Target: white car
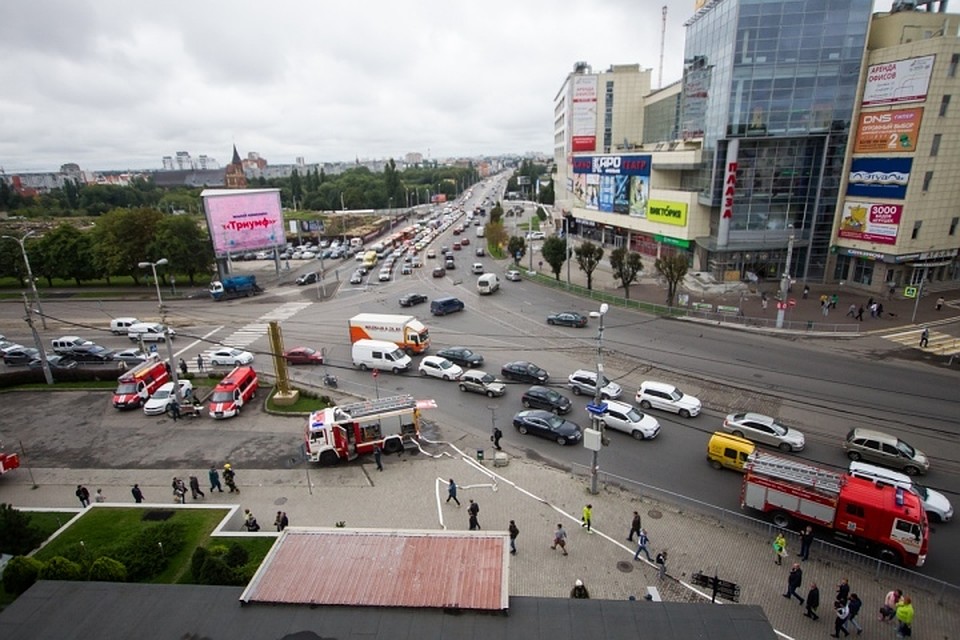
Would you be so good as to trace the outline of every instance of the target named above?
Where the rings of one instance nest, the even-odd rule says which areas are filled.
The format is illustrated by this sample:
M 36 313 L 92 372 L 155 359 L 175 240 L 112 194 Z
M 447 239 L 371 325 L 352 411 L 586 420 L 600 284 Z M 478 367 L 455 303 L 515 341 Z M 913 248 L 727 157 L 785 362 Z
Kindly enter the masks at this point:
M 607 408 L 605 413 L 599 416 L 599 420 L 605 427 L 626 433 L 639 440 L 656 438 L 660 431 L 660 423 L 650 415 L 642 413 L 627 403 L 611 400 L 606 402 Z
M 892 485 L 917 494 L 923 503 L 923 507 L 932 522 L 949 522 L 952 518 L 954 511 L 948 498 L 943 494 L 918 483 L 909 476 L 900 472 L 862 462 L 852 461 L 849 466 L 850 475 L 881 483 Z
M 143 410 L 146 415 L 160 415 L 165 413 L 174 399 L 174 382 L 168 382 L 161 386 L 146 402 L 143 406 Z M 181 399 L 185 402 L 192 402 L 193 394 L 193 384 L 188 380 L 180 380 L 179 383 Z
M 644 381 L 637 392 L 635 400 L 645 411 L 654 408 L 674 412 L 685 418 L 698 416 L 702 408 L 702 403 L 698 398 L 684 393 L 674 385 L 652 381 Z
M 444 358 L 437 356 L 425 356 L 421 361 L 419 365 L 418 370 L 422 376 L 430 376 L 446 380 L 458 380 L 463 373 L 463 369 L 459 366 Z
M 505 278 L 510 281 L 521 281 L 521 276 L 520 271 L 516 270 L 508 270 L 505 275 Z
M 231 348 L 222 348 L 209 353 L 208 360 L 214 365 L 237 366 L 251 364 L 254 360 L 254 355 L 247 351 Z
M 391 278 L 391 269 L 383 269 L 379 272 L 378 279 L 381 282 L 389 281 Z
M 596 394 L 597 380 L 597 374 L 595 371 L 583 370 L 578 370 L 568 376 L 568 387 L 572 389 L 575 395 L 586 394 L 593 397 Z M 622 393 L 622 389 L 620 385 L 611 381 L 604 376 L 601 382 L 600 394 L 602 399 L 606 400 L 619 398 Z

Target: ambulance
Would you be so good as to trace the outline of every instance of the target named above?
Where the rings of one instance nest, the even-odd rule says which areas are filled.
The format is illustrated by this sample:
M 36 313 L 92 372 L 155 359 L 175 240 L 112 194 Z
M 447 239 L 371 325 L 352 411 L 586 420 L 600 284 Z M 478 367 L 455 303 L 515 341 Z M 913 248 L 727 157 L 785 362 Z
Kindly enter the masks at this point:
M 139 408 L 161 386 L 170 380 L 170 375 L 166 364 L 154 353 L 147 360 L 121 375 L 118 379 L 118 386 L 113 395 L 113 406 L 118 409 L 132 409 Z
M 209 400 L 209 416 L 215 419 L 229 418 L 239 414 L 243 406 L 255 397 L 258 386 L 258 378 L 253 368 L 249 366 L 238 366 L 229 373 L 215 388 Z

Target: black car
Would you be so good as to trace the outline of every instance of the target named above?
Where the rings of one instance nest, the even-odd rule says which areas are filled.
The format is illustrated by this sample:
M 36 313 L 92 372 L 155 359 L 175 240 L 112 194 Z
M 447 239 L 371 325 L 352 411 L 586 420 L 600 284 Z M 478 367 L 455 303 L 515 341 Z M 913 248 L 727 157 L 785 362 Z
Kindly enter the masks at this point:
M 315 272 L 310 272 L 299 276 L 296 280 L 296 285 L 301 286 L 316 283 L 318 279 L 318 274 Z
M 560 445 L 579 442 L 582 435 L 580 428 L 574 423 L 558 416 L 548 411 L 536 410 L 520 411 L 513 419 L 513 424 L 520 434 L 530 434 L 535 435 L 556 441 Z
M 36 348 L 22 347 L 21 348 L 11 349 L 3 354 L 3 360 L 4 364 L 10 366 L 23 365 L 27 365 L 33 360 L 39 358 L 39 352 Z
M 418 293 L 410 293 L 403 296 L 398 300 L 401 307 L 408 307 L 423 303 L 428 301 L 428 296 Z
M 94 344 L 74 347 L 68 354 L 69 358 L 79 363 L 98 364 L 110 362 L 114 361 L 113 354 L 113 350 Z
M 49 366 L 53 369 L 72 369 L 78 367 L 78 362 L 69 357 L 64 355 L 49 355 L 47 359 Z M 42 368 L 42 361 L 38 358 L 29 363 L 30 368 Z
M 525 408 L 529 408 L 545 410 L 557 414 L 564 414 L 569 412 L 572 407 L 572 403 L 567 397 L 553 389 L 542 386 L 532 386 L 522 396 L 522 404 Z
M 561 312 L 547 316 L 547 323 L 550 325 L 557 325 L 581 328 L 587 326 L 588 320 L 586 316 L 576 312 Z
M 543 384 L 548 381 L 549 375 L 547 371 L 532 363 L 525 361 L 516 361 L 508 363 L 502 367 L 501 374 L 504 379 L 533 384 Z
M 476 367 L 482 365 L 484 361 L 483 356 L 465 347 L 452 347 L 439 351 L 436 355 L 447 359 L 455 363 L 464 367 Z

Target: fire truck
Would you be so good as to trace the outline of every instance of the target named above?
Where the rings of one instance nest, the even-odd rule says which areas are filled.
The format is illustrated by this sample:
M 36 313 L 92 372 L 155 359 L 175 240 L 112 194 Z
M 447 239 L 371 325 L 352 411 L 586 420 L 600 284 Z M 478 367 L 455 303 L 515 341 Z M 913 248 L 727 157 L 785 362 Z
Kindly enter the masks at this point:
M 305 449 L 309 460 L 325 465 L 332 465 L 344 460 L 352 460 L 361 455 L 373 453 L 376 446 L 380 446 L 384 453 L 398 453 L 420 436 L 420 410 L 427 408 L 436 408 L 434 400 L 416 400 L 408 394 L 374 400 L 364 401 L 340 405 L 313 412 L 308 419 L 305 436 Z
M 121 375 L 118 379 L 118 385 L 113 395 L 112 405 L 118 409 L 131 409 L 140 407 L 158 388 L 171 379 L 165 363 L 157 355 L 151 355 L 146 361 Z
M 928 542 L 928 524 L 925 512 L 918 496 L 900 488 L 816 467 L 807 463 L 762 452 L 754 452 L 748 459 L 741 495 L 741 506 L 772 514 L 774 525 L 783 528 L 790 527 L 794 519 L 803 521 L 831 530 L 836 539 L 875 555 L 888 562 L 921 567 L 926 559 Z
M 0 476 L 20 466 L 20 462 L 18 454 L 14 453 L 4 453 L 2 443 L 0 443 Z

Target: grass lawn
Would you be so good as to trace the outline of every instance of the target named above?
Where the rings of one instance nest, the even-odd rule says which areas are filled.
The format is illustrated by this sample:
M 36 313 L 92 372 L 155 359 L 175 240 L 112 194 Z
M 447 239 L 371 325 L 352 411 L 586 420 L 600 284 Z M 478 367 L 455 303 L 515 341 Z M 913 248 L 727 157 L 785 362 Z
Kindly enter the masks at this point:
M 307 397 L 301 392 L 296 403 L 284 406 L 278 405 L 273 401 L 273 395 L 276 389 L 273 389 L 266 405 L 268 410 L 280 413 L 310 413 L 333 405 L 328 396 L 322 396 L 318 398 Z
M 44 534 L 44 539 L 48 538 L 57 530 L 74 517 L 75 513 L 65 512 L 26 512 L 30 517 L 30 524 L 39 529 Z

